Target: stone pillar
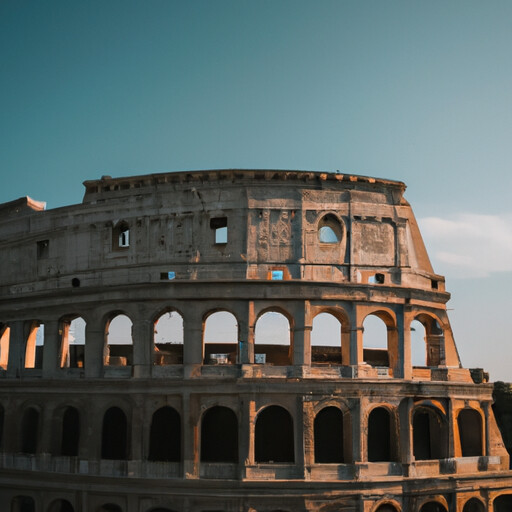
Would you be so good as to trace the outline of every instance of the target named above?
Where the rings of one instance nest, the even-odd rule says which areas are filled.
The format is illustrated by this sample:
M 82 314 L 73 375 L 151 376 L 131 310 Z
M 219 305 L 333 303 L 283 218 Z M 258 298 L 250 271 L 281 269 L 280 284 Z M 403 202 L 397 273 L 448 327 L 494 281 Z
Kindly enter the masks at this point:
M 242 364 L 254 364 L 254 332 L 255 324 L 254 301 L 248 301 L 242 311 L 238 313 L 239 333 L 238 361 Z
M 98 378 L 102 376 L 103 372 L 104 358 L 104 354 L 106 342 L 105 337 L 105 326 L 101 315 L 90 314 L 92 315 L 88 315 L 88 320 L 86 326 L 86 338 L 84 359 L 85 373 L 86 378 Z
M 293 365 L 298 366 L 311 365 L 311 335 L 312 327 L 310 317 L 310 304 L 308 300 L 300 303 L 295 304 L 293 310 L 293 315 L 295 322 L 293 330 Z
M 348 357 L 347 355 L 348 364 L 354 366 L 358 365 L 364 362 L 363 347 L 363 336 L 364 328 L 361 326 L 354 326 L 350 329 L 350 343 Z
M 144 458 L 143 454 L 145 449 L 143 449 L 145 438 L 144 433 L 144 425 L 147 418 L 145 414 L 146 412 L 144 405 L 144 396 L 136 396 L 134 402 L 134 406 L 131 411 L 131 425 L 129 446 L 130 444 L 129 457 L 130 460 L 143 460 Z M 126 419 L 130 422 L 130 417 Z M 149 417 L 149 421 L 151 421 L 151 417 Z
M 44 323 L 44 337 L 43 360 L 42 364 L 43 376 L 45 378 L 51 378 L 55 376 L 60 368 L 59 354 L 61 350 L 62 335 L 59 326 L 59 322 L 56 320 L 52 320 Z
M 201 311 L 192 302 L 187 309 L 184 316 L 184 342 L 183 353 L 184 373 L 185 377 L 192 377 L 203 363 L 203 321 Z
M 303 402 L 303 422 L 304 452 L 304 464 L 305 468 L 304 479 L 310 479 L 310 470 L 315 461 L 314 458 L 314 419 L 315 415 L 313 403 L 309 400 Z
M 399 439 L 400 445 L 401 463 L 407 465 L 411 464 L 414 460 L 413 447 L 412 414 L 414 403 L 413 399 L 410 397 L 403 400 L 400 404 L 398 410 L 399 417 L 400 437 Z
M 154 327 L 152 321 L 148 319 L 145 309 L 139 309 L 138 315 L 134 318 L 132 326 L 133 356 L 133 376 L 137 378 L 146 378 L 150 377 L 151 373 L 153 354 L 153 335 Z
M 453 404 L 451 399 L 448 400 L 447 409 L 448 431 L 448 458 L 452 458 L 456 456 L 455 451 L 455 446 L 456 442 L 455 435 L 455 423 L 456 419 L 454 416 Z
M 15 377 L 19 377 L 24 367 L 25 353 L 25 328 L 24 330 L 25 321 L 19 320 L 20 321 L 10 322 L 10 331 L 9 354 L 7 376 L 11 378 Z
M 364 399 L 354 399 L 350 409 L 352 417 L 352 462 L 354 463 L 367 461 L 366 439 L 367 435 L 367 426 L 365 421 L 363 412 L 366 402 Z
M 304 443 L 304 428 L 303 405 L 302 396 L 296 396 L 295 413 L 295 417 L 293 422 L 294 426 L 294 437 L 295 465 L 300 474 L 304 479 L 305 475 Z
M 486 456 L 490 456 L 492 451 L 490 438 L 489 431 L 489 414 L 490 416 L 489 410 L 492 404 L 491 402 L 486 401 L 481 403 L 482 408 L 484 413 L 484 422 L 482 434 L 484 438 L 484 447 L 483 445 L 484 450 L 483 455 Z
M 53 452 L 52 447 L 52 442 L 56 441 L 60 442 L 61 439 L 55 440 L 51 437 L 60 433 L 62 437 L 62 428 L 58 429 L 48 428 L 54 426 L 52 420 L 53 412 L 47 404 L 40 412 L 39 434 L 38 453 L 44 453 L 48 454 Z
M 183 453 L 184 478 L 189 479 L 195 479 L 199 478 L 200 449 L 199 436 L 199 424 L 200 410 L 198 402 L 193 395 L 183 394 L 183 424 L 184 428 L 183 437 L 183 445 L 182 449 Z
M 252 440 L 250 430 L 250 406 L 252 402 L 248 398 L 240 397 L 240 412 L 239 416 L 240 420 L 239 427 L 239 476 L 240 480 L 246 477 L 246 466 L 249 465 L 250 455 Z

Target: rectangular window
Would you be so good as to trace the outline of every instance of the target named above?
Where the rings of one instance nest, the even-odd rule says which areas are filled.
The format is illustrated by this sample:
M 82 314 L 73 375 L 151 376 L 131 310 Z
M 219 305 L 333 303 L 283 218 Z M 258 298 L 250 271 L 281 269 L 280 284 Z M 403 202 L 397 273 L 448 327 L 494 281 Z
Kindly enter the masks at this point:
M 219 217 L 210 219 L 210 228 L 214 231 L 215 237 L 215 241 L 214 243 L 218 245 L 223 244 L 227 244 L 228 238 L 227 217 Z
M 129 247 L 130 243 L 129 236 L 129 229 L 125 229 L 119 233 L 119 237 L 118 244 L 119 242 L 119 247 Z
M 271 273 L 271 280 L 283 280 L 284 276 L 284 271 L 282 270 L 276 269 L 278 270 L 272 270 Z

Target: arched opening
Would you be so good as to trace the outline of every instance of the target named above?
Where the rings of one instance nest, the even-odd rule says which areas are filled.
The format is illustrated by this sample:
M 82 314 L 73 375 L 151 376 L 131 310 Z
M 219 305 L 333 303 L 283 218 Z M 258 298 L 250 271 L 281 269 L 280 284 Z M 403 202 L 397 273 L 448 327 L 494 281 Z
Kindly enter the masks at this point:
M 25 368 L 32 368 L 41 369 L 43 363 L 44 341 L 44 324 L 38 321 L 33 321 L 30 326 L 29 332 L 26 343 L 25 358 Z
M 478 499 L 476 498 L 472 498 L 465 503 L 465 504 L 462 512 L 485 512 L 485 508 L 484 504 Z
M 376 512 L 398 512 L 398 509 L 394 506 L 391 504 L 387 503 L 379 506 L 375 511 Z
M 275 311 L 269 311 L 260 316 L 257 321 L 255 327 L 255 362 L 286 366 L 292 364 L 290 323 L 284 315 Z
M 441 365 L 441 358 L 444 335 L 443 331 L 437 319 L 427 314 L 423 313 L 416 316 L 414 321 L 410 324 L 416 326 L 418 322 L 423 326 L 423 329 L 419 328 L 419 333 L 416 338 L 418 341 L 418 345 L 422 346 L 418 338 L 423 334 L 423 338 L 425 350 L 425 364 L 422 366 L 435 367 Z M 417 349 L 419 354 L 421 349 Z
M 123 314 L 118 314 L 109 321 L 106 326 L 106 348 L 104 362 L 104 366 L 127 366 L 132 365 L 133 348 L 132 329 L 132 323 L 129 317 Z
M 370 413 L 368 419 L 368 462 L 388 462 L 396 460 L 395 434 L 392 422 L 392 417 L 387 408 L 381 407 L 375 407 Z
M 218 311 L 208 315 L 205 322 L 203 338 L 204 344 L 204 362 L 208 364 L 235 364 L 237 360 L 238 332 L 238 325 L 236 317 L 231 313 L 227 311 Z
M 12 499 L 11 504 L 11 512 L 35 512 L 35 502 L 33 498 L 29 496 L 17 496 Z
M 316 416 L 314 422 L 314 443 L 315 463 L 344 463 L 343 442 L 343 414 L 339 408 L 331 406 L 322 409 Z
M 74 508 L 70 502 L 66 500 L 58 499 L 60 500 L 55 500 L 50 506 L 48 509 L 48 512 L 74 512 Z
M 84 319 L 80 317 L 74 317 L 76 318 L 62 320 L 60 329 L 61 335 L 60 368 L 83 368 L 85 357 L 84 351 L 85 347 L 85 341 L 86 323 Z
M 39 432 L 39 419 L 40 415 L 38 410 L 33 407 L 29 407 L 23 412 L 21 427 L 21 452 L 27 454 L 37 454 Z
M 126 250 L 130 245 L 130 231 L 128 223 L 124 221 L 119 221 L 114 227 L 112 231 L 112 251 L 119 251 Z
M 161 315 L 154 324 L 154 365 L 170 365 L 183 363 L 183 356 L 184 334 L 183 317 L 176 311 L 168 311 Z
M 311 335 L 311 358 L 313 363 L 318 364 L 342 364 L 341 339 L 341 322 L 332 314 L 324 312 L 317 315 L 313 319 Z
M 411 322 L 410 330 L 411 332 L 410 340 L 411 338 L 411 362 L 413 367 L 423 367 L 427 366 L 427 355 L 426 334 L 426 330 L 423 324 L 417 320 Z
M 420 512 L 447 512 L 447 511 L 446 507 L 442 504 L 438 502 L 432 501 L 431 501 L 422 505 Z
M 432 407 L 420 406 L 413 411 L 413 452 L 416 460 L 426 460 L 443 459 L 447 457 L 448 453 L 448 430 L 446 422 L 440 413 Z
M 337 244 L 341 241 L 343 234 L 343 229 L 339 221 L 335 216 L 331 214 L 327 214 L 320 219 L 318 226 L 318 238 L 320 243 L 325 244 Z
M 279 406 L 273 405 L 267 407 L 260 412 L 256 418 L 255 431 L 255 458 L 257 463 L 293 463 L 295 459 L 294 454 L 294 443 L 293 420 L 290 414 L 287 410 Z
M 495 498 L 493 502 L 493 504 L 494 512 L 510 512 L 512 509 L 512 495 L 510 494 L 505 494 L 507 495 L 502 495 Z
M 74 457 L 78 456 L 80 433 L 80 418 L 78 410 L 73 407 L 67 407 L 64 411 L 62 418 L 62 432 L 60 450 L 60 455 Z
M 128 450 L 127 443 L 128 438 L 127 433 L 127 421 L 125 413 L 119 407 L 112 407 L 106 411 L 103 420 L 102 439 L 101 459 L 123 460 L 127 459 Z
M 370 314 L 365 319 L 363 323 L 363 358 L 366 363 L 375 367 L 390 367 L 388 345 L 388 329 L 385 323 L 380 317 L 375 314 Z
M 97 512 L 123 512 L 122 508 L 118 505 L 116 504 L 108 503 L 101 506 L 97 509 Z
M 152 461 L 158 461 L 179 462 L 181 459 L 181 421 L 179 413 L 173 407 L 168 406 L 158 409 L 153 415 L 150 430 L 149 454 L 148 459 Z
M 478 411 L 468 408 L 467 408 L 460 411 L 457 417 L 457 422 L 459 431 L 462 455 L 464 457 L 483 456 L 482 423 L 482 418 Z
M 201 423 L 201 462 L 217 462 L 238 463 L 238 422 L 236 414 L 229 408 L 221 406 L 214 406 L 206 411 L 203 415 Z
M 6 324 L 0 322 L 0 369 L 7 370 L 8 364 L 9 347 L 10 339 L 10 327 Z

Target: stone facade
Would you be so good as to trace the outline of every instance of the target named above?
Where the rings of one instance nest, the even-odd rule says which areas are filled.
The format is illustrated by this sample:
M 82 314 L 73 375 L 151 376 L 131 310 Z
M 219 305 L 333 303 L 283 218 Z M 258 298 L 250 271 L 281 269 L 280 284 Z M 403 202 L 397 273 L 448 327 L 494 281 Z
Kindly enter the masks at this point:
M 49 210 L 27 197 L 0 205 L 0 502 L 12 512 L 318 511 L 397 512 L 500 512 L 512 510 L 512 472 L 492 408 L 492 387 L 481 374 L 461 367 L 447 313 L 444 277 L 434 274 L 402 182 L 333 173 L 256 170 L 220 170 L 174 173 L 88 181 L 82 204 Z M 369 316 L 383 322 L 385 339 L 382 347 L 370 346 L 363 333 Z M 411 329 L 418 321 L 424 330 L 424 363 L 413 365 Z M 235 335 L 205 334 L 213 317 L 233 321 Z M 336 329 L 319 342 L 319 318 L 334 322 Z M 285 337 L 277 336 L 278 324 L 268 324 L 266 338 L 260 326 L 267 320 L 286 324 Z M 122 318 L 129 329 L 114 341 L 114 324 Z

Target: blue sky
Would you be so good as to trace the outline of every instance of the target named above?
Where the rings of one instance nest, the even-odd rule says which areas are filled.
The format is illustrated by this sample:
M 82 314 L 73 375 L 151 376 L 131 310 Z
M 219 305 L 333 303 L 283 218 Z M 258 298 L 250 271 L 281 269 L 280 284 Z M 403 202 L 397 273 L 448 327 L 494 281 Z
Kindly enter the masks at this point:
M 3 0 L 0 4 L 0 203 L 26 195 L 48 202 L 48 209 L 82 201 L 82 181 L 106 174 L 117 176 L 181 170 L 230 167 L 335 170 L 402 180 L 408 185 L 406 196 L 415 209 L 435 270 L 447 276 L 453 330 L 464 366 L 484 366 L 494 379 L 512 380 L 509 364 L 512 342 L 508 322 L 512 281 L 512 177 L 512 59 L 512 1 L 281 1 L 207 1 L 53 0 L 49 1 Z

